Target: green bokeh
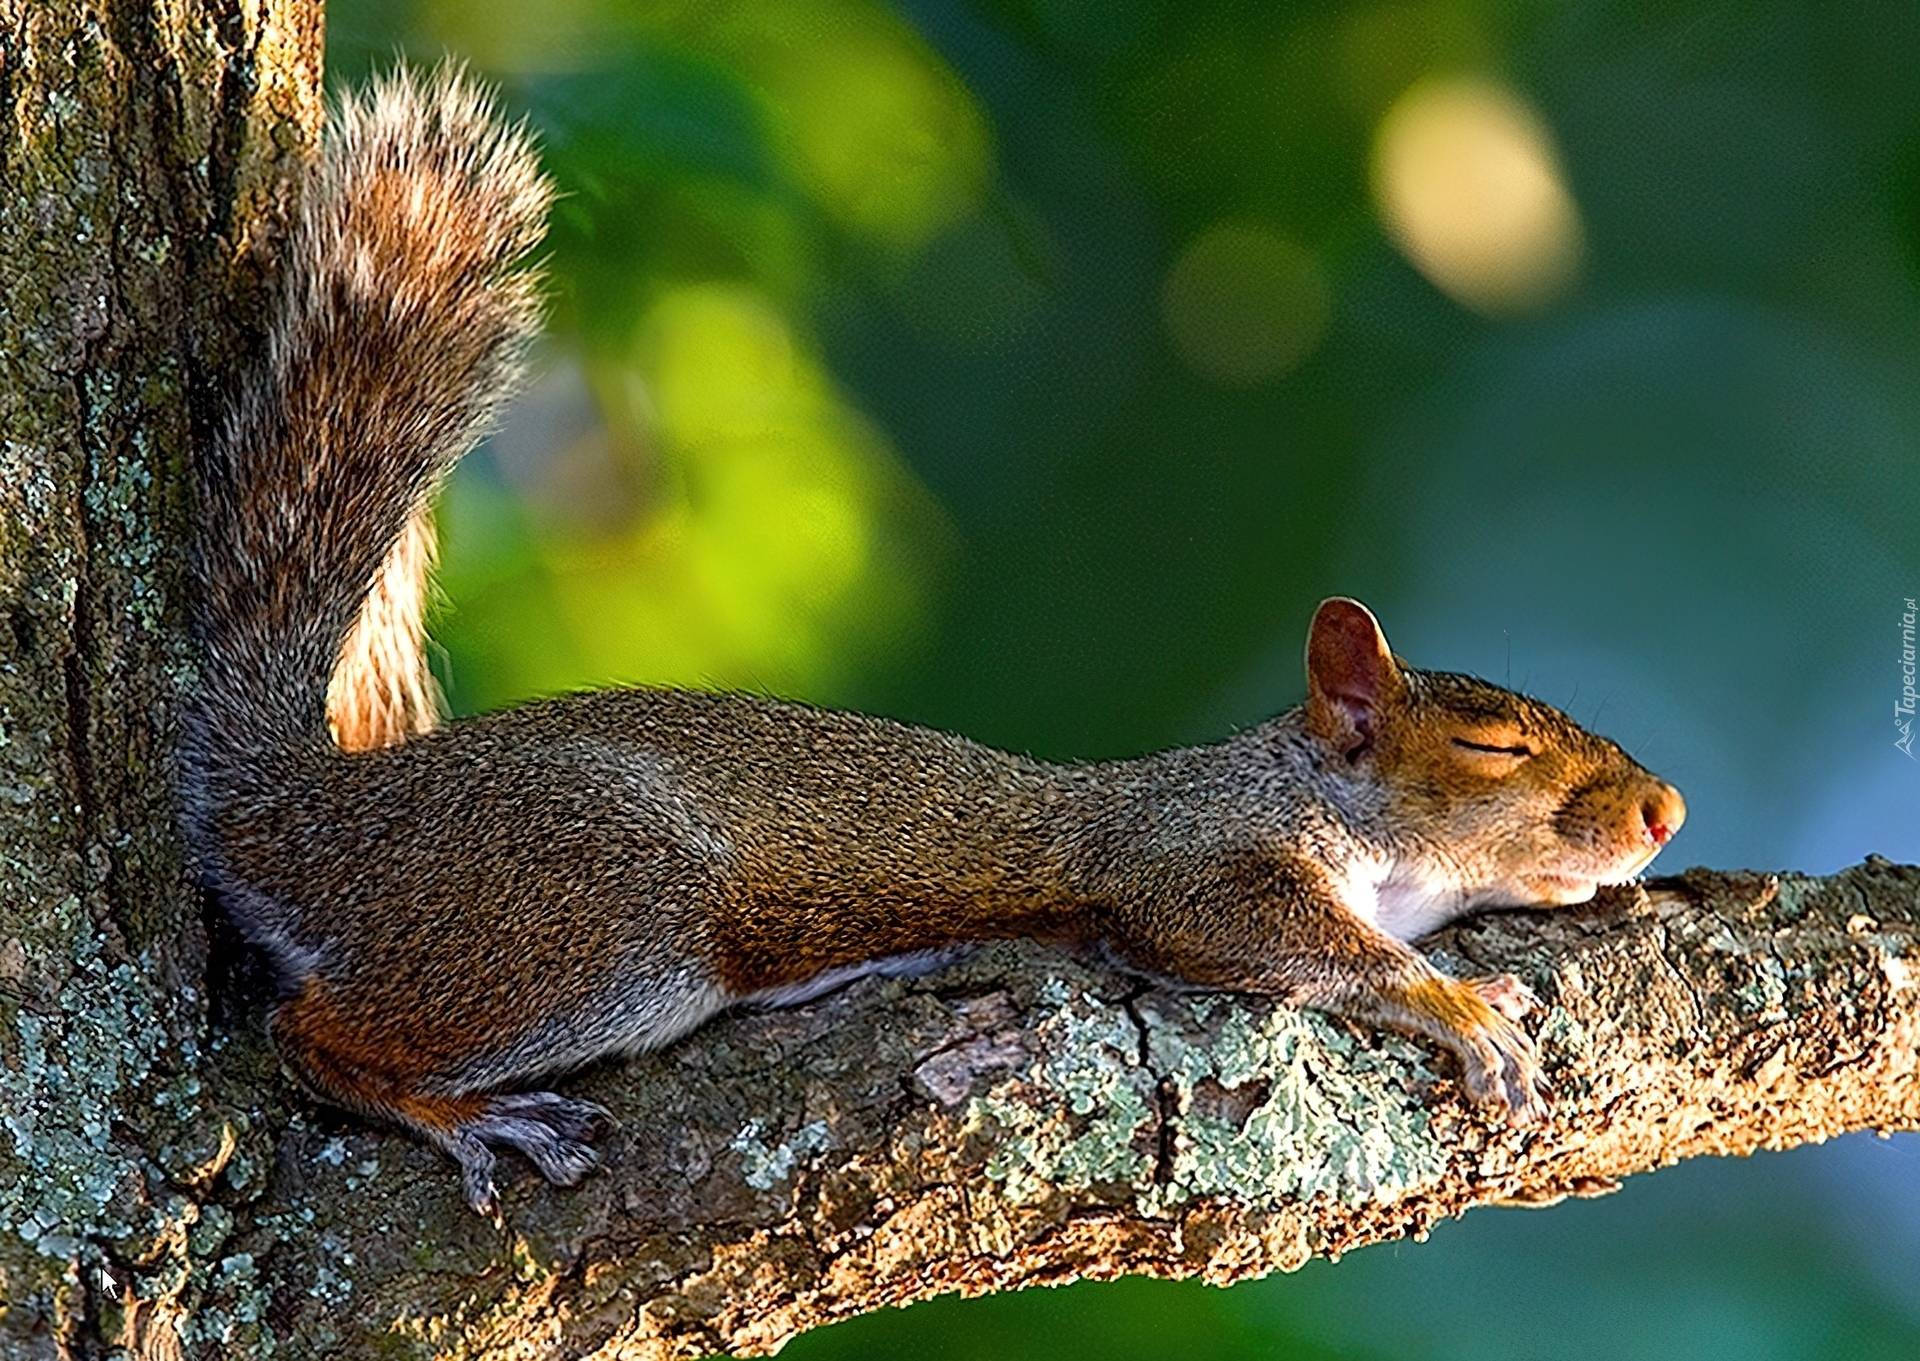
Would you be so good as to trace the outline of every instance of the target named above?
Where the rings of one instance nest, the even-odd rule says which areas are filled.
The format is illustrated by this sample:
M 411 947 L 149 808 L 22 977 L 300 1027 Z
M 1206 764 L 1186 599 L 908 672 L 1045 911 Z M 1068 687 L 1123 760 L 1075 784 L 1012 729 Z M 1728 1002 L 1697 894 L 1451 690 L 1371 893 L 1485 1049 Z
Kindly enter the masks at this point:
M 1299 698 L 1299 638 L 1315 601 L 1336 591 L 1369 599 L 1406 657 L 1518 684 L 1608 732 L 1686 791 L 1692 815 L 1668 862 L 1832 869 L 1870 850 L 1920 860 L 1920 773 L 1891 748 L 1896 613 L 1920 569 L 1920 7 L 1570 0 L 1253 3 L 1248 0 L 683 0 L 336 0 L 329 8 L 331 75 L 352 82 L 396 55 L 463 54 L 533 123 L 561 192 L 550 240 L 554 317 L 541 380 L 494 444 L 467 462 L 444 500 L 447 605 L 434 625 L 460 709 L 619 680 L 736 686 L 890 713 L 1047 756 L 1098 758 L 1221 735 Z M 796 1340 L 789 1357 L 1920 1357 L 1920 1149 L 1909 1139 L 1664 1171 L 1606 1201 L 1534 1214 L 1483 1212 L 1410 1243 L 1225 1292 L 1139 1280 L 889 1311 Z M 1497 90 L 1534 125 L 1579 225 L 1571 282 L 1521 308 L 1446 276 L 1377 195 L 1388 112 L 1459 81 Z

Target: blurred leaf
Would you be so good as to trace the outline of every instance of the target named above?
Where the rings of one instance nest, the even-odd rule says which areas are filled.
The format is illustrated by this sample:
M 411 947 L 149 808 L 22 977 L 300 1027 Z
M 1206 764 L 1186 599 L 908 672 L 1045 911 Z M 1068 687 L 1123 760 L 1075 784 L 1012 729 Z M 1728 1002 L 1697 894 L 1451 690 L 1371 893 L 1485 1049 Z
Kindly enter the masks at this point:
M 1164 1361 L 1235 1361 L 1256 1356 L 1268 1361 L 1333 1361 L 1365 1354 L 1329 1351 L 1272 1325 L 1249 1324 L 1219 1293 L 1195 1282 L 1167 1283 L 1134 1278 L 1110 1283 L 1083 1283 L 965 1301 L 950 1295 L 901 1310 L 879 1312 L 798 1337 L 781 1354 L 792 1361 L 878 1361 L 912 1357 L 917 1361 Z

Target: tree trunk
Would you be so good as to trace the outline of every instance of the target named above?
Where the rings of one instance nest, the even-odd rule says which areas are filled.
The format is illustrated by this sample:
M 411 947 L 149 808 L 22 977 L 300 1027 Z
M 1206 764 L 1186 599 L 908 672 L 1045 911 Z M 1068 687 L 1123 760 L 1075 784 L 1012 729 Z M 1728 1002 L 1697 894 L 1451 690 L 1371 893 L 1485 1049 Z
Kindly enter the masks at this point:
M 466 1211 L 453 1169 L 425 1148 L 311 1105 L 280 1077 L 253 1017 L 211 1017 L 208 934 L 174 834 L 168 751 L 177 697 L 194 670 L 184 628 L 191 450 L 202 446 L 223 379 L 257 339 L 259 288 L 290 180 L 313 145 L 319 116 L 319 17 L 304 0 L 128 0 L 90 5 L 0 0 L 0 90 L 12 121 L 0 143 L 0 807 L 0 1349 L 10 1356 L 296 1357 L 608 1355 L 661 1358 L 771 1349 L 796 1331 L 889 1303 L 1132 1272 L 1233 1281 L 1426 1227 L 1474 1205 L 1602 1193 L 1622 1175 L 1698 1154 L 1776 1148 L 1853 1129 L 1920 1126 L 1920 871 L 1874 862 L 1828 880 L 1697 873 L 1576 908 L 1478 918 L 1432 944 L 1455 972 L 1517 971 L 1550 1003 L 1539 1037 L 1559 1106 L 1544 1129 L 1489 1127 L 1432 1049 L 1248 998 L 1162 992 L 1031 945 L 1005 945 L 913 982 L 870 980 L 800 1010 L 730 1017 L 663 1053 L 600 1068 L 573 1085 L 620 1116 L 601 1174 L 561 1191 L 507 1163 L 504 1229 Z
M 0 922 L 0 1351 L 25 1356 L 91 1350 L 110 1336 L 159 1355 L 204 1289 L 217 1232 L 211 1185 L 243 1147 L 262 1177 L 272 1148 L 254 1088 L 225 1076 L 208 1025 L 205 934 L 174 829 L 169 750 L 178 692 L 193 674 L 186 631 L 184 550 L 193 504 L 189 466 L 223 377 L 249 345 L 269 240 L 320 121 L 320 25 L 312 0 L 0 0 L 0 355 Z

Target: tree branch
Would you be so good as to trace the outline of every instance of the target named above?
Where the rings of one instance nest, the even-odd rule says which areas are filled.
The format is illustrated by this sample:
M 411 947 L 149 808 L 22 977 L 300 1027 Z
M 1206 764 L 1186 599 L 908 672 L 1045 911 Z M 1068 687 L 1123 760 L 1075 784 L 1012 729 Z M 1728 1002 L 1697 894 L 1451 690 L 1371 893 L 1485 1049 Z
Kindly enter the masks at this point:
M 1873 861 L 1830 879 L 1696 872 L 1577 908 L 1483 916 L 1432 942 L 1442 963 L 1460 972 L 1517 971 L 1549 1006 L 1537 1029 L 1559 1102 L 1545 1129 L 1497 1129 L 1463 1103 L 1448 1061 L 1429 1047 L 1250 998 L 1156 989 L 1029 944 L 1004 944 L 919 981 L 868 981 L 805 1008 L 727 1018 L 663 1053 L 599 1069 L 573 1086 L 620 1115 L 605 1171 L 574 1190 L 552 1190 L 522 1167 L 507 1193 L 505 1234 L 463 1210 L 453 1169 L 402 1139 L 311 1114 L 296 1116 L 280 1139 L 272 1186 L 225 1252 L 245 1254 L 246 1290 L 300 1355 L 388 1355 L 410 1338 L 423 1356 L 457 1335 L 462 1356 L 581 1355 L 605 1346 L 637 1358 L 767 1352 L 798 1331 L 890 1303 L 1132 1273 L 1231 1282 L 1426 1229 L 1438 1219 L 1486 1203 L 1542 1204 L 1612 1190 L 1620 1177 L 1692 1156 L 1785 1147 L 1857 1129 L 1919 1126 L 1920 869 Z

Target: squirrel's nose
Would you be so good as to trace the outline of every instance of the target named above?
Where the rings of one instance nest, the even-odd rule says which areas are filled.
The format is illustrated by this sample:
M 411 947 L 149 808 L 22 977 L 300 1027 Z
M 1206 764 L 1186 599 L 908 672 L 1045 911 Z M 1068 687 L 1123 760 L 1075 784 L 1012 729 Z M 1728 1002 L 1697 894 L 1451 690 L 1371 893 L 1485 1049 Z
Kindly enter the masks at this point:
M 1647 834 L 1657 846 L 1664 846 L 1685 821 L 1686 811 L 1684 800 L 1676 789 L 1663 782 L 1659 782 L 1655 791 L 1647 796 L 1642 805 L 1641 811 Z

